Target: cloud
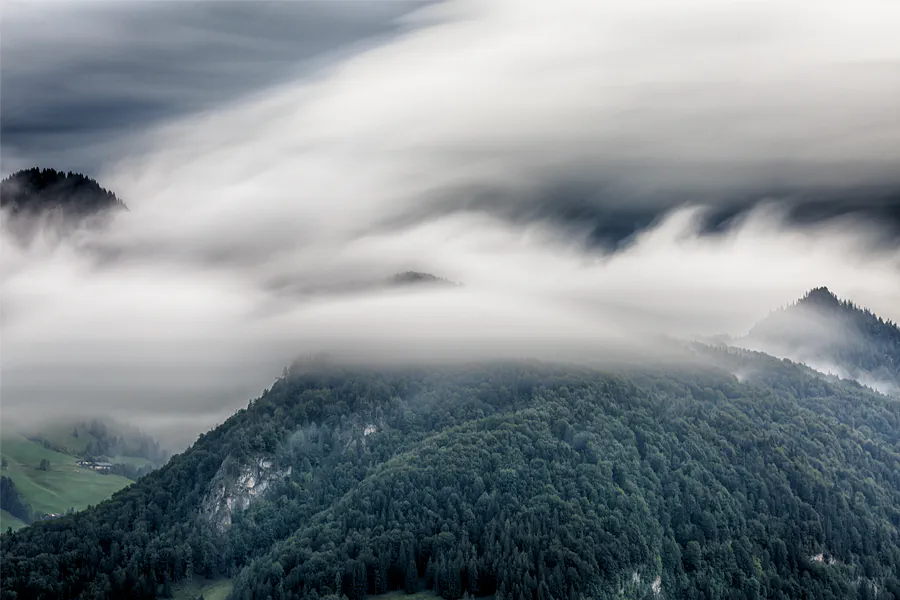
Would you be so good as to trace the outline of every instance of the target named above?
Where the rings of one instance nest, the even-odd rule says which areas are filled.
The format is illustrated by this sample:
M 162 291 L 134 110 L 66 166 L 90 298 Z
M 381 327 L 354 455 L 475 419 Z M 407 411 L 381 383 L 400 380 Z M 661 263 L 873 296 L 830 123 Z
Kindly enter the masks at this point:
M 658 336 L 746 332 L 756 319 L 819 284 L 895 320 L 900 302 L 900 257 L 895 240 L 900 129 L 899 9 L 890 2 L 786 1 L 724 4 L 703 0 L 601 3 L 475 2 L 463 0 L 427 6 L 402 20 L 403 33 L 325 66 L 272 82 L 263 89 L 165 121 L 105 157 L 97 178 L 130 205 L 104 234 L 85 232 L 64 245 L 37 244 L 27 252 L 3 246 L 4 409 L 57 410 L 62 399 L 162 421 L 190 411 L 192 427 L 219 417 L 257 393 L 298 353 L 323 349 L 399 359 L 418 356 L 473 357 L 532 354 L 545 358 L 658 356 L 665 347 Z M 329 290 L 407 270 L 427 271 L 465 284 L 462 289 L 332 294 Z
M 234 236 L 266 230 L 267 238 L 302 237 L 340 220 L 345 237 L 376 226 L 401 227 L 460 211 L 480 211 L 518 223 L 544 220 L 590 232 L 592 243 L 615 248 L 680 204 L 714 205 L 708 229 L 714 230 L 762 201 L 776 199 L 790 208 L 785 217 L 797 224 L 833 219 L 852 212 L 882 222 L 889 217 L 898 231 L 897 165 L 900 155 L 900 44 L 891 33 L 900 16 L 893 4 L 874 1 L 848 15 L 845 2 L 720 3 L 687 0 L 674 4 L 644 1 L 587 7 L 582 3 L 541 4 L 452 2 L 421 9 L 418 26 L 390 43 L 349 58 L 318 79 L 288 83 L 264 95 L 159 135 L 160 152 L 144 155 L 110 175 L 124 195 L 171 206 L 200 186 L 224 187 L 229 179 L 228 197 L 205 205 L 191 201 L 190 211 L 202 219 L 214 218 Z M 189 170 L 191 177 L 183 183 L 172 174 Z M 140 180 L 122 181 L 117 171 Z
M 126 2 L 36 2 L 14 1 L 5 3 L 2 36 L 2 125 L 4 174 L 48 161 L 94 174 L 113 153 L 136 143 L 148 128 L 168 120 L 215 108 L 219 104 L 276 83 L 314 74 L 326 65 L 398 33 L 398 17 L 423 4 L 419 2 L 297 2 L 230 0 L 226 1 Z
M 234 271 L 161 261 L 111 263 L 98 270 L 88 257 L 64 246 L 4 274 L 4 415 L 96 411 L 137 422 L 157 433 L 185 432 L 176 442 L 184 443 L 267 387 L 291 359 L 307 352 L 328 351 L 345 358 L 395 362 L 475 360 L 514 357 L 597 362 L 609 366 L 677 359 L 665 337 L 726 332 L 742 334 L 771 307 L 781 305 L 821 282 L 889 316 L 900 306 L 900 286 L 884 273 L 897 272 L 898 253 L 870 254 L 862 242 L 866 229 L 821 227 L 797 230 L 786 228 L 772 215 L 756 213 L 728 237 L 699 236 L 693 211 L 674 215 L 638 237 L 630 248 L 611 255 L 593 256 L 559 238 L 557 229 L 540 227 L 523 230 L 494 219 L 472 215 L 443 219 L 398 235 L 372 236 L 349 243 L 323 267 L 298 265 L 298 280 L 314 285 L 328 277 L 349 277 L 355 265 L 373 258 L 372 273 L 385 265 L 417 262 L 465 281 L 463 288 L 378 291 L 304 298 L 273 293 Z

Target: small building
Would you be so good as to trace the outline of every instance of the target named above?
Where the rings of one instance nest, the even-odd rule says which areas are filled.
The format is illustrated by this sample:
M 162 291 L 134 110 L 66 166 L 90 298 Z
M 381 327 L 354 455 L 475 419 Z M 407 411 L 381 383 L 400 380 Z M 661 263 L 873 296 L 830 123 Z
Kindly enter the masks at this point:
M 373 424 L 369 424 L 367 425 L 366 425 L 363 432 L 365 437 L 366 436 L 373 434 L 377 432 L 377 428 Z
M 97 471 L 108 471 L 112 468 L 113 464 L 109 462 L 100 462 L 85 460 L 81 460 L 77 462 L 78 466 L 85 468 L 91 469 Z

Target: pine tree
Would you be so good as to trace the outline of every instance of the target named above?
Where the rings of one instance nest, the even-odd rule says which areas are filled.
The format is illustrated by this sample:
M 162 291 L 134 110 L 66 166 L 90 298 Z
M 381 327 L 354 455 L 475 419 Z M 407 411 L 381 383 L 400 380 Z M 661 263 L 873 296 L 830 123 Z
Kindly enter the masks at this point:
M 436 592 L 436 582 L 435 569 L 434 564 L 432 558 L 429 558 L 426 567 L 425 571 L 426 587 Z
M 476 559 L 473 554 L 468 563 L 467 570 L 467 589 L 474 595 L 478 595 L 478 568 Z
M 418 592 L 418 574 L 414 560 L 410 559 L 407 566 L 404 583 L 404 589 L 407 594 L 412 594 Z

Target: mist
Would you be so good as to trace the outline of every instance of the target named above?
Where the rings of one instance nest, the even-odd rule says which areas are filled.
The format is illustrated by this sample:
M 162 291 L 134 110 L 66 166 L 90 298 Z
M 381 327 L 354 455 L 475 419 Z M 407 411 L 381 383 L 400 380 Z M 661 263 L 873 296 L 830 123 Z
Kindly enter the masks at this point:
M 822 284 L 887 318 L 900 320 L 900 215 L 895 220 L 900 153 L 900 8 L 889 2 L 766 2 L 747 4 L 644 1 L 593 6 L 571 3 L 453 1 L 424 6 L 395 17 L 398 33 L 319 66 L 210 106 L 206 103 L 100 146 L 96 178 L 129 205 L 104 231 L 83 230 L 61 242 L 45 237 L 24 248 L 4 237 L 1 243 L 3 420 L 61 413 L 105 413 L 185 444 L 268 387 L 294 357 L 317 351 L 382 363 L 530 358 L 639 365 L 678 357 L 671 340 L 723 333 L 741 335 L 771 310 Z M 386 289 L 364 285 L 411 269 L 463 283 L 457 288 Z

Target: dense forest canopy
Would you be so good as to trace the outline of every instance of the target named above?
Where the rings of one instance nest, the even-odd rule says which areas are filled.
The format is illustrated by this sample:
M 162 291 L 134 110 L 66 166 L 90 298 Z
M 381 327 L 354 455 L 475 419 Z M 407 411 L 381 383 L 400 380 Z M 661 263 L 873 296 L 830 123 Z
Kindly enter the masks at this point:
M 30 169 L 22 170 L 10 175 L 2 181 L 1 205 L 15 214 L 26 213 L 38 213 L 59 208 L 72 217 L 83 216 L 112 208 L 125 208 L 124 203 L 112 192 L 102 187 L 94 179 L 78 173 L 57 171 L 53 169 L 35 167 Z
M 259 398 L 161 468 L 92 509 L 2 537 L 3 598 L 165 598 L 179 581 L 197 576 L 234 578 L 233 599 L 359 598 L 392 590 L 432 590 L 446 599 L 488 595 L 503 599 L 596 598 L 900 598 L 900 405 L 850 382 L 833 382 L 804 367 L 760 354 L 704 347 L 712 366 L 610 373 L 583 368 L 517 363 L 448 368 L 369 369 L 298 363 Z

